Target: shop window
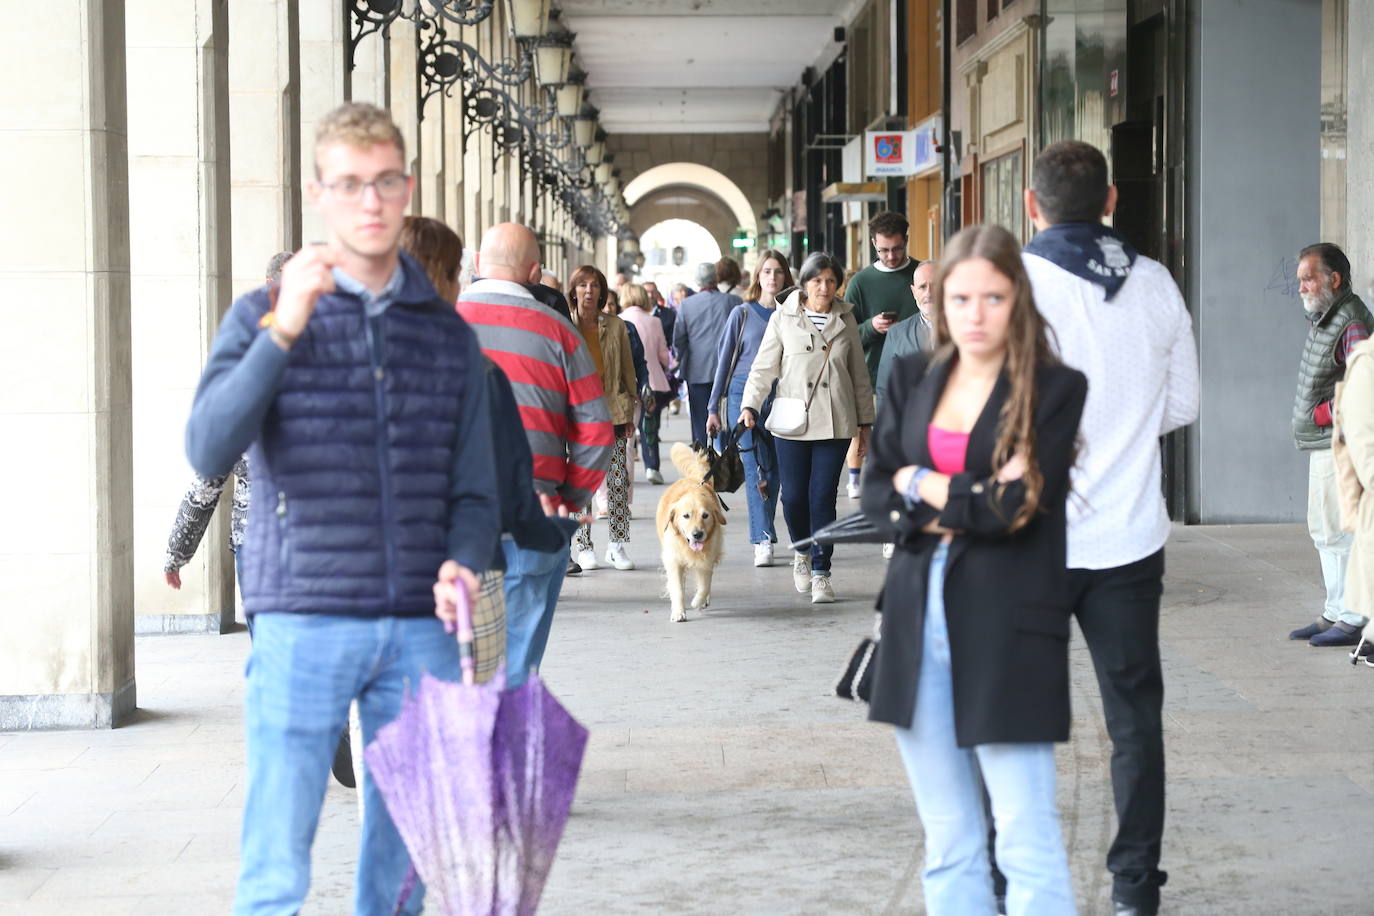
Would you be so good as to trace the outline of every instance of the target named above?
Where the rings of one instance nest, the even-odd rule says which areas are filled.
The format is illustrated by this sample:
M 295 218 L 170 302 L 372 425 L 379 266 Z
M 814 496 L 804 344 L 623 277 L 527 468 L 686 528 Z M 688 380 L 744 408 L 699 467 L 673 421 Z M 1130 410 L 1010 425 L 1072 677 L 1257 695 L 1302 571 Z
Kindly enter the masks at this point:
M 990 21 L 996 18 L 999 12 L 1000 0 L 987 0 L 987 19 Z
M 956 45 L 961 44 L 974 36 L 977 31 L 977 0 L 957 0 L 957 5 L 955 21 L 955 37 Z
M 982 222 L 1000 225 L 1009 230 L 1019 240 L 1024 241 L 1022 206 L 1023 171 L 1021 150 L 1018 150 L 985 162 L 981 169 L 982 192 Z

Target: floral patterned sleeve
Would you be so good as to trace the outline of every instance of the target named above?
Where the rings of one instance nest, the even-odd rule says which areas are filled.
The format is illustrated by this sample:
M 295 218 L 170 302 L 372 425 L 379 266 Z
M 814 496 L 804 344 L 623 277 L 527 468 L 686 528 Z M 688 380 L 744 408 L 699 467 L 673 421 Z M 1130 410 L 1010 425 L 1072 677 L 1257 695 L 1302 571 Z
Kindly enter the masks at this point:
M 179 507 L 169 539 L 163 570 L 167 572 L 177 571 L 188 563 L 194 555 L 208 525 L 229 475 L 210 478 L 195 477 Z

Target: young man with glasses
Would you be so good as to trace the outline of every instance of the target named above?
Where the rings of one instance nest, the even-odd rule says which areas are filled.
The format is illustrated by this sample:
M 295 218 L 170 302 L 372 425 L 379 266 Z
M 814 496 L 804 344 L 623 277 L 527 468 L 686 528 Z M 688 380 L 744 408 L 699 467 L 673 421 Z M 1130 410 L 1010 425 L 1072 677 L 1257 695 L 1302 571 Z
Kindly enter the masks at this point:
M 316 132 L 316 178 L 306 189 L 328 229 L 328 242 L 307 246 L 286 264 L 279 286 L 260 288 L 239 299 L 224 319 L 197 391 L 186 435 L 189 461 L 202 476 L 222 474 L 248 449 L 255 479 L 244 557 L 243 604 L 256 623 L 245 694 L 248 780 L 235 914 L 297 912 L 309 891 L 309 855 L 335 748 L 352 700 L 358 700 L 365 742 L 397 715 L 403 695 L 425 672 L 450 681 L 461 678 L 456 643 L 439 617 L 452 621 L 458 587 L 475 597 L 477 578 L 494 556 L 500 528 L 484 362 L 473 331 L 433 289 L 423 269 L 397 246 L 413 183 L 405 171 L 404 140 L 384 110 L 348 103 L 325 116 Z M 365 807 L 354 912 L 391 914 L 410 863 L 408 855 L 373 781 L 364 779 Z M 405 912 L 418 912 L 423 895 L 415 894 Z

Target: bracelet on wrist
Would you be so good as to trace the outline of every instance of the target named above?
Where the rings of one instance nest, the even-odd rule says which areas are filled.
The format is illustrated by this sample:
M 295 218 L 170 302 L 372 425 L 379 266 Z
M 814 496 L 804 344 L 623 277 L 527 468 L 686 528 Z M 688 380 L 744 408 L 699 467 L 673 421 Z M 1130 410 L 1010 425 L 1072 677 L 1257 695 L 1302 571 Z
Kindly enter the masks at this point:
M 268 327 L 268 334 L 275 343 L 285 349 L 290 349 L 298 340 L 297 336 L 288 334 L 273 324 Z
M 931 473 L 931 469 L 923 467 L 918 467 L 913 473 L 909 479 L 907 486 L 904 492 L 904 496 L 913 503 L 920 503 L 922 500 L 919 494 L 919 485 L 921 480 L 927 475 Z

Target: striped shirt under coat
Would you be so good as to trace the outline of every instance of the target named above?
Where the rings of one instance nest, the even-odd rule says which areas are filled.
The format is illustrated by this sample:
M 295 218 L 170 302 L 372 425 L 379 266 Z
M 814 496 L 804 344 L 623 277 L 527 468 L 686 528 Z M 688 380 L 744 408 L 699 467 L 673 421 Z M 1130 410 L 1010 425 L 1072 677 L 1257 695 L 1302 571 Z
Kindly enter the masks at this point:
M 568 320 L 534 299 L 522 286 L 507 281 L 484 279 L 471 284 L 460 296 L 456 309 L 476 333 L 484 354 L 502 369 L 512 385 L 533 456 L 534 487 L 540 494 L 557 495 L 570 510 L 579 511 L 591 502 L 593 492 L 600 486 L 611 461 L 613 434 L 602 383 L 582 336 Z M 509 422 L 503 418 L 494 417 L 492 423 Z
M 835 298 L 823 328 L 818 330 L 801 305 L 801 290 L 795 290 L 775 308 L 751 367 L 741 404 L 757 414 L 777 379 L 777 397 L 807 400 L 817 380 L 820 386 L 807 411 L 808 423 L 804 432 L 794 435 L 774 434 L 785 439 L 803 441 L 853 438 L 861 427 L 874 423 L 875 407 L 872 387 L 851 303 Z

